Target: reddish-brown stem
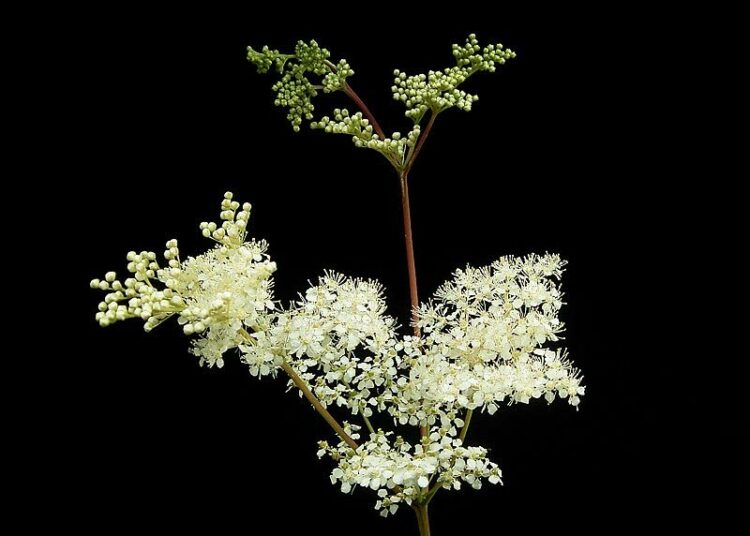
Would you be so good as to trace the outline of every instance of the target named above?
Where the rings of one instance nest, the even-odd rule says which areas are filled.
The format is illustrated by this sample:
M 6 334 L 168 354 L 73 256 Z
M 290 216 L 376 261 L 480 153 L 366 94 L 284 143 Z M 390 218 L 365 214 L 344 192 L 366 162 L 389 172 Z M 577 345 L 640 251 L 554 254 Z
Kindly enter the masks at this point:
M 345 80 L 343 83 L 343 92 L 353 100 L 370 122 L 381 140 L 385 139 L 386 137 L 383 130 L 378 122 L 367 106 L 349 84 Z M 324 61 L 329 68 L 334 74 L 338 70 L 337 66 L 329 60 Z
M 405 242 L 410 288 L 410 292 L 412 311 L 413 332 L 416 337 L 420 337 L 420 330 L 417 324 L 419 302 L 413 240 L 411 220 L 410 205 L 408 183 L 408 174 L 432 129 L 438 113 L 432 112 L 425 130 L 422 134 L 404 166 L 400 174 L 402 197 L 402 203 L 404 226 Z M 428 434 L 429 430 L 428 426 L 420 426 L 420 435 L 425 438 Z M 429 534 L 429 526 L 427 529 Z
M 405 172 L 400 175 L 402 202 L 403 222 L 404 228 L 405 244 L 408 272 L 410 292 L 411 312 L 411 318 L 413 325 L 413 332 L 415 336 L 420 337 L 420 330 L 417 324 L 419 300 L 418 295 L 417 280 L 414 251 L 409 194 L 408 177 Z
M 408 175 L 415 161 L 432 129 L 438 112 L 432 111 L 426 127 L 404 166 L 400 167 L 396 162 L 391 161 L 399 172 L 402 198 L 402 206 L 405 242 L 410 292 L 411 316 L 413 327 L 413 332 L 416 337 L 420 337 L 420 330 L 417 323 L 419 302 L 413 240 L 408 181 Z M 368 119 L 381 140 L 386 138 L 384 131 L 372 113 L 356 92 L 345 82 L 343 89 Z M 428 436 L 428 426 L 420 426 L 420 433 L 422 437 Z M 329 67 L 335 71 L 336 67 L 332 63 L 328 62 Z M 427 511 L 425 507 L 424 515 L 426 520 Z M 426 527 L 427 533 L 429 535 L 429 526 Z
M 345 443 L 355 450 L 358 448 L 358 444 L 351 438 L 311 391 L 305 383 L 288 363 L 284 362 L 281 366 L 290 378 L 316 410 L 333 429 Z
M 344 86 L 344 91 L 354 102 L 360 109 L 372 125 L 380 140 L 384 140 L 386 137 L 384 132 L 380 125 L 367 106 L 347 82 Z
M 437 114 L 436 112 L 431 112 L 430 118 L 424 131 L 419 138 L 415 147 L 404 167 L 402 174 L 407 176 L 411 169 L 433 127 Z
M 410 204 L 408 182 L 408 177 L 404 172 L 400 176 L 402 199 L 402 207 L 405 243 L 409 282 L 410 291 L 411 317 L 414 337 L 419 337 L 421 333 L 417 323 L 419 302 L 415 261 L 411 220 Z M 420 426 L 420 436 L 425 437 L 428 433 L 428 426 Z

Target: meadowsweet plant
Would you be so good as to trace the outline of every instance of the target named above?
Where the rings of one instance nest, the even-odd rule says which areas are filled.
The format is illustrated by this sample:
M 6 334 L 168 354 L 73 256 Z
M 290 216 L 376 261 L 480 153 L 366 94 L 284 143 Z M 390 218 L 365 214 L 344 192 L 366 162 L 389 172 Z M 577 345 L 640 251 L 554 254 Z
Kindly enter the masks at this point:
M 331 460 L 330 480 L 345 493 L 370 490 L 380 514 L 387 517 L 405 506 L 415 510 L 421 536 L 431 534 L 428 506 L 437 492 L 501 483 L 502 472 L 486 447 L 473 444 L 468 432 L 474 411 L 493 415 L 504 407 L 543 398 L 549 403 L 559 398 L 576 407 L 585 391 L 579 374 L 558 342 L 564 327 L 557 316 L 563 303 L 560 281 L 566 262 L 557 255 L 504 256 L 486 267 L 458 269 L 427 303 L 419 301 L 409 205 L 408 175 L 438 116 L 453 107 L 469 112 L 479 97 L 461 90 L 462 82 L 480 71 L 492 72 L 516 54 L 499 44 L 481 46 L 473 34 L 462 45 L 453 45 L 454 66 L 411 76 L 396 69 L 391 90 L 396 101 L 403 103 L 410 128 L 387 134 L 348 82 L 354 73 L 346 60 L 330 61 L 330 52 L 313 41 L 298 43 L 293 52 L 248 48 L 248 57 L 260 73 L 275 73 L 275 104 L 285 109 L 293 129 L 298 132 L 307 121 L 311 129 L 351 136 L 355 146 L 379 151 L 393 167 L 400 181 L 412 315 L 410 335 L 399 331 L 397 320 L 388 315 L 383 288 L 376 282 L 328 272 L 290 304 L 284 306 L 274 299 L 272 278 L 277 266 L 268 256 L 266 243 L 246 236 L 251 204 L 237 202 L 229 191 L 220 202 L 220 223 L 202 222 L 199 231 L 213 244 L 199 256 L 182 258 L 176 240 L 167 241 L 162 262 L 154 251 L 128 252 L 126 279 L 110 271 L 90 286 L 106 292 L 95 318 L 103 326 L 140 317 L 147 332 L 174 315 L 192 344 L 191 350 L 201 365 L 222 367 L 226 357 L 238 356 L 253 377 L 282 376 L 329 424 L 336 435 L 318 442 L 318 457 Z M 341 108 L 315 120 L 314 98 L 320 93 L 342 92 L 359 111 Z M 370 419 L 377 414 L 377 423 L 390 423 L 389 428 L 374 427 Z

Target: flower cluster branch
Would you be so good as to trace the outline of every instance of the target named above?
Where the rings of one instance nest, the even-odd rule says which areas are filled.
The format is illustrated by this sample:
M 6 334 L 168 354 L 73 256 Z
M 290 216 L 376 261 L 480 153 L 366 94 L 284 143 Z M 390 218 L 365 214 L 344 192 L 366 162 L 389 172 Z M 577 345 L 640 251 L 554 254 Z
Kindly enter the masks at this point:
M 415 147 L 421 134 L 420 124 L 429 110 L 432 122 L 437 114 L 453 107 L 469 112 L 479 96 L 465 92 L 459 87 L 474 74 L 481 71 L 494 72 L 497 66 L 516 56 L 512 50 L 504 48 L 500 43 L 481 47 L 475 34 L 470 34 L 463 45 L 453 44 L 452 51 L 456 64 L 442 70 L 431 70 L 425 74 L 408 75 L 398 69 L 394 71 L 394 79 L 391 91 L 394 99 L 406 107 L 405 115 L 414 123 L 405 133 L 397 131 L 387 135 L 365 104 L 346 80 L 355 73 L 348 62 L 342 59 L 336 64 L 329 61 L 330 51 L 320 47 L 316 41 L 298 42 L 293 54 L 283 54 L 266 46 L 259 51 L 248 46 L 248 60 L 255 65 L 259 73 L 268 73 L 273 66 L 281 78 L 271 88 L 277 93 L 273 104 L 287 109 L 287 118 L 298 133 L 304 120 L 309 121 L 311 128 L 330 133 L 350 135 L 356 147 L 372 149 L 380 153 L 399 171 L 406 169 L 418 151 Z M 315 120 L 313 100 L 321 90 L 325 93 L 343 92 L 361 109 L 354 114 L 346 109 L 335 109 L 332 115 Z

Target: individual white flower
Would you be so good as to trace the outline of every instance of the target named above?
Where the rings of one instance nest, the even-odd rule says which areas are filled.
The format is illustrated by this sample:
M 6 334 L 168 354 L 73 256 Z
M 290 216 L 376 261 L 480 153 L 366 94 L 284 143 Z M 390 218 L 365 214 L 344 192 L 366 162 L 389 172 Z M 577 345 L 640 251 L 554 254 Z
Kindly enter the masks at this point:
M 274 309 L 271 274 L 277 269 L 266 253 L 266 243 L 247 239 L 247 223 L 251 208 L 249 202 L 242 205 L 232 199 L 232 193 L 227 191 L 221 205 L 221 224 L 203 222 L 200 226 L 203 235 L 214 240 L 218 244 L 204 254 L 182 260 L 176 240 L 168 240 L 164 254 L 165 266 L 160 265 L 154 252 L 129 252 L 127 270 L 133 275 L 121 283 L 114 272 L 108 272 L 103 280 L 93 279 L 90 287 L 110 291 L 100 305 L 96 318 L 103 327 L 128 318 L 142 318 L 145 322 L 144 330 L 149 331 L 172 315 L 178 315 L 178 321 L 187 335 L 199 334 L 193 345 L 192 352 L 200 358 L 200 364 L 223 366 L 223 353 L 237 346 L 246 339 L 246 328 L 253 330 L 266 323 L 265 316 Z
M 254 332 L 250 335 L 251 339 L 240 345 L 241 357 L 242 362 L 248 365 L 250 374 L 255 377 L 260 377 L 268 375 L 275 375 L 284 358 L 284 353 L 278 346 L 277 340 L 273 335 L 271 329 Z

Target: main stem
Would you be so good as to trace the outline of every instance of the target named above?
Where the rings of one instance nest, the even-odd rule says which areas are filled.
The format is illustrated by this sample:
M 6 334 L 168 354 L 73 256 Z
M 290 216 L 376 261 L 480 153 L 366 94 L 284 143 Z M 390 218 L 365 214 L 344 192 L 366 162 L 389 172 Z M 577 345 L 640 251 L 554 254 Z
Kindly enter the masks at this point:
M 399 171 L 402 199 L 402 206 L 407 263 L 409 279 L 410 295 L 412 314 L 413 332 L 416 337 L 420 337 L 420 330 L 417 324 L 419 302 L 411 220 L 408 180 L 408 175 L 428 136 L 439 113 L 433 110 L 427 125 L 407 161 Z M 365 116 L 369 119 L 380 139 L 385 139 L 385 135 L 377 120 L 363 101 L 350 85 L 345 84 L 344 93 L 358 106 Z M 337 67 L 329 61 L 325 63 L 335 72 Z M 427 432 L 426 427 L 421 427 L 421 432 L 424 437 Z
M 420 330 L 417 323 L 419 302 L 414 251 L 414 246 L 411 219 L 408 178 L 407 172 L 403 172 L 400 176 L 402 203 L 402 207 L 406 254 L 410 290 L 411 314 L 411 318 L 413 326 L 413 332 L 416 337 L 420 337 Z
M 414 336 L 419 338 L 421 333 L 418 324 L 418 312 L 419 302 L 413 240 L 408 182 L 408 177 L 407 172 L 401 172 L 400 177 L 402 200 L 402 208 L 407 262 L 410 292 L 411 311 L 411 318 Z M 420 436 L 425 438 L 428 434 L 428 426 L 420 426 Z
M 433 111 L 425 129 L 403 167 L 399 173 L 401 188 L 404 231 L 408 272 L 409 278 L 410 294 L 412 313 L 411 317 L 413 326 L 413 332 L 416 337 L 420 337 L 420 330 L 417 324 L 419 303 L 413 239 L 410 206 L 408 176 L 411 169 L 433 127 L 437 114 Z
M 430 527 L 428 511 L 428 505 L 426 504 L 415 506 L 415 510 L 417 517 L 418 524 L 420 532 L 420 536 L 430 536 L 431 532 Z
M 398 171 L 400 181 L 405 244 L 410 293 L 411 317 L 414 337 L 420 337 L 421 333 L 418 324 L 418 313 L 419 301 L 410 205 L 408 178 L 409 173 L 413 165 L 433 127 L 438 111 L 432 110 L 430 117 L 425 129 L 414 148 L 408 155 L 406 162 L 401 166 L 391 160 L 391 162 Z M 421 536 L 431 536 L 428 509 L 428 503 L 438 488 L 436 484 L 434 489 L 430 491 L 428 500 L 420 504 L 414 506 Z M 354 102 L 371 122 L 380 139 L 385 139 L 384 132 L 367 106 L 351 87 L 347 84 L 343 90 Z M 420 426 L 420 433 L 423 438 L 427 436 L 429 431 L 428 426 Z
M 409 155 L 407 160 L 399 174 L 401 187 L 403 220 L 404 226 L 405 243 L 410 291 L 410 297 L 412 312 L 411 318 L 415 337 L 420 337 L 421 333 L 418 324 L 418 312 L 419 302 L 416 271 L 412 230 L 408 179 L 408 175 L 413 165 L 433 127 L 437 114 L 433 111 L 424 132 L 420 137 L 414 149 Z M 427 436 L 429 430 L 427 426 L 420 426 L 420 434 L 423 438 Z

